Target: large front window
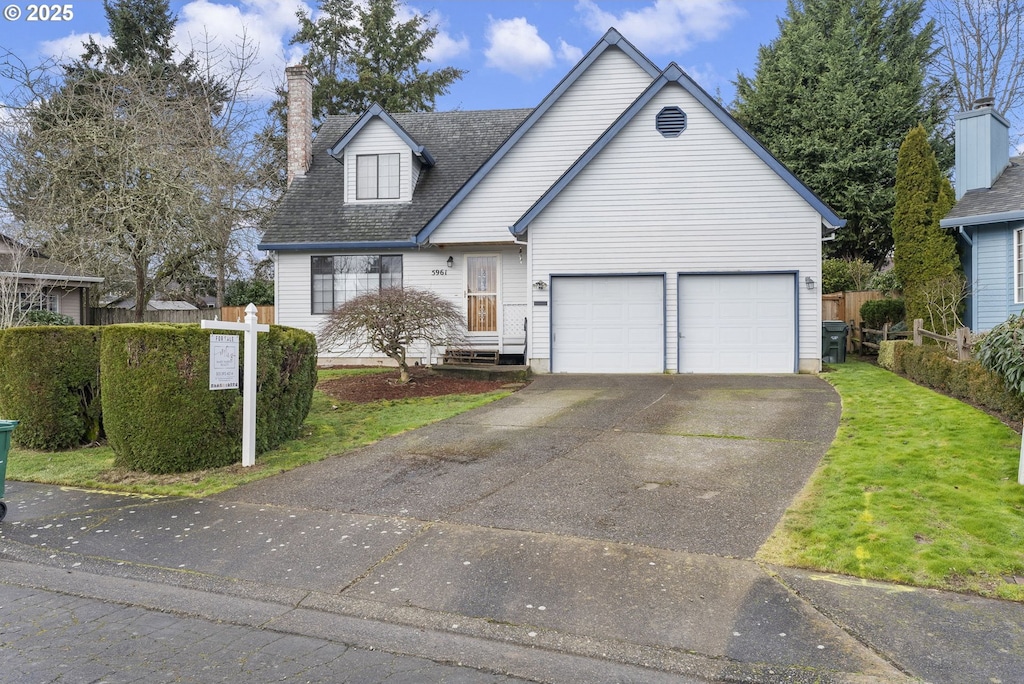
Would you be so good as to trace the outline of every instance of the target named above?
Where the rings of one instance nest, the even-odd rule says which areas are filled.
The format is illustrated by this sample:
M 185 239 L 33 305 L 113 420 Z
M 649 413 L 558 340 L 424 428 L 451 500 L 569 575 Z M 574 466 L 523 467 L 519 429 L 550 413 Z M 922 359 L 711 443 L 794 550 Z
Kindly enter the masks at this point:
M 391 154 L 367 155 L 356 155 L 356 200 L 385 199 L 398 199 L 400 195 L 399 180 L 400 154 Z
M 312 256 L 312 314 L 326 314 L 353 297 L 385 288 L 402 286 L 402 255 L 347 255 L 343 256 Z
M 42 310 L 55 312 L 59 312 L 58 301 L 58 297 L 56 293 L 35 291 L 35 292 L 18 292 L 20 311 L 25 312 L 36 310 Z

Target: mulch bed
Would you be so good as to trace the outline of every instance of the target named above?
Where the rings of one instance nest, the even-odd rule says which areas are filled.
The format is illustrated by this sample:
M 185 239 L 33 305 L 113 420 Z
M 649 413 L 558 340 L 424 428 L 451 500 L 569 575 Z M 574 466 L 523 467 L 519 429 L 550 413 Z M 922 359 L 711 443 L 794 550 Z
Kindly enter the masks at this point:
M 494 391 L 509 385 L 508 381 L 501 380 L 497 381 L 465 379 L 434 372 L 426 368 L 411 368 L 410 373 L 412 380 L 404 385 L 398 382 L 399 374 L 397 369 L 393 371 L 349 376 L 320 382 L 317 387 L 336 400 L 357 403 L 367 403 L 379 400 L 390 400 L 458 394 L 479 394 Z

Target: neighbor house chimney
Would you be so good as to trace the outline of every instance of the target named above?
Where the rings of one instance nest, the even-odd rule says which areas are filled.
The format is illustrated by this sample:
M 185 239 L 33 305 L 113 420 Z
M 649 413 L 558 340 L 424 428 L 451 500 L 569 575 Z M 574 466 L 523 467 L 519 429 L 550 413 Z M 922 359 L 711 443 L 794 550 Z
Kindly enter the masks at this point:
M 1009 163 L 1009 122 L 993 108 L 993 97 L 976 99 L 970 111 L 959 113 L 955 118 L 956 199 L 958 200 L 968 191 L 980 188 L 990 188 Z
M 287 180 L 289 186 L 296 177 L 305 175 L 310 166 L 312 158 L 312 80 L 306 65 L 299 65 L 286 67 L 287 89 Z

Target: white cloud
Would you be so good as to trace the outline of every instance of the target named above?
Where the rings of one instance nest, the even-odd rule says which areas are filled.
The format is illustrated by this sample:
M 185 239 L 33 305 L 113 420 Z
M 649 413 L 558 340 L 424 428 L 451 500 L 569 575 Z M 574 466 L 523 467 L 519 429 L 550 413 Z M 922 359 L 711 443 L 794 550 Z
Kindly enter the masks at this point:
M 651 4 L 636 10 L 628 10 L 617 16 L 601 9 L 594 0 L 578 0 L 576 8 L 585 26 L 599 34 L 614 26 L 642 51 L 654 54 L 679 53 L 692 47 L 695 43 L 712 40 L 729 27 L 734 18 L 742 15 L 742 10 L 731 0 L 656 0 Z
M 446 20 L 437 11 L 433 10 L 424 15 L 418 9 L 405 5 L 400 5 L 396 14 L 396 21 L 401 22 L 407 22 L 415 16 L 426 16 L 427 26 L 436 26 L 438 30 L 431 47 L 426 51 L 425 58 L 434 63 L 441 63 L 468 52 L 470 47 L 470 40 L 463 34 L 458 40 L 445 30 Z
M 558 55 L 561 60 L 574 64 L 584 57 L 582 49 L 567 43 L 564 39 L 559 39 L 559 46 Z
M 296 11 L 300 8 L 310 12 L 308 5 L 300 0 L 243 0 L 234 4 L 229 4 L 204 0 L 192 0 L 179 10 L 175 39 L 181 50 L 186 51 L 193 47 L 199 52 L 204 50 L 204 43 L 209 39 L 211 48 L 219 47 L 228 51 L 237 44 L 243 33 L 256 51 L 255 60 L 249 76 L 254 79 L 252 95 L 262 98 L 272 98 L 274 86 L 283 82 L 283 70 L 286 64 L 297 62 L 302 53 L 298 46 L 288 46 L 287 42 L 297 29 Z M 225 61 L 220 68 L 224 76 L 230 76 L 231 66 Z
M 539 35 L 536 27 L 522 17 L 499 20 L 491 18 L 487 31 L 488 47 L 485 51 L 487 65 L 527 79 L 541 71 L 548 69 L 554 64 L 554 55 L 550 46 Z
M 45 57 L 70 61 L 79 58 L 84 52 L 83 44 L 91 38 L 102 46 L 109 46 L 112 42 L 111 37 L 97 33 L 90 33 L 80 34 L 74 32 L 64 37 L 42 42 L 39 49 Z

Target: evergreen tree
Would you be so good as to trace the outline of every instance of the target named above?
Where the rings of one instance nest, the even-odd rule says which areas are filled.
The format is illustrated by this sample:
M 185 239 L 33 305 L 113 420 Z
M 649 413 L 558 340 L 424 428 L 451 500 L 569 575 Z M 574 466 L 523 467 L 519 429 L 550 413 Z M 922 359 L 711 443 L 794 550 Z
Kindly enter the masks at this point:
M 940 86 L 925 75 L 933 57 L 934 25 L 930 22 L 920 25 L 924 0 L 788 0 L 787 15 L 779 21 L 780 34 L 771 44 L 761 47 L 754 78 L 738 75 L 734 115 L 756 138 L 848 222 L 826 246 L 829 256 L 847 259 L 863 259 L 880 266 L 892 248 L 891 224 L 895 199 L 893 188 L 898 147 L 906 131 L 920 121 L 930 133 L 943 118 Z M 940 156 L 946 169 L 952 157 L 948 144 Z
M 922 318 L 928 328 L 941 334 L 949 334 L 956 325 L 959 303 L 955 296 L 960 287 L 960 265 L 954 238 L 940 227 L 939 222 L 952 206 L 954 194 L 948 179 L 941 173 L 924 128 L 918 125 L 907 134 L 899 149 L 895 193 L 896 199 L 892 229 L 894 240 L 894 269 L 903 286 L 907 321 Z
M 300 26 L 290 43 L 306 46 L 307 51 L 301 62 L 309 67 L 313 80 L 313 111 L 316 126 L 328 115 L 363 112 L 375 102 L 391 112 L 434 111 L 437 97 L 447 93 L 452 83 L 462 78 L 466 71 L 452 67 L 445 67 L 435 70 L 422 70 L 420 66 L 438 33 L 437 27 L 429 25 L 426 16 L 416 15 L 404 23 L 396 20 L 400 0 L 370 0 L 363 6 L 351 0 L 321 0 L 315 21 L 301 9 L 297 14 Z M 280 91 L 271 109 L 283 127 L 286 109 L 286 93 Z

